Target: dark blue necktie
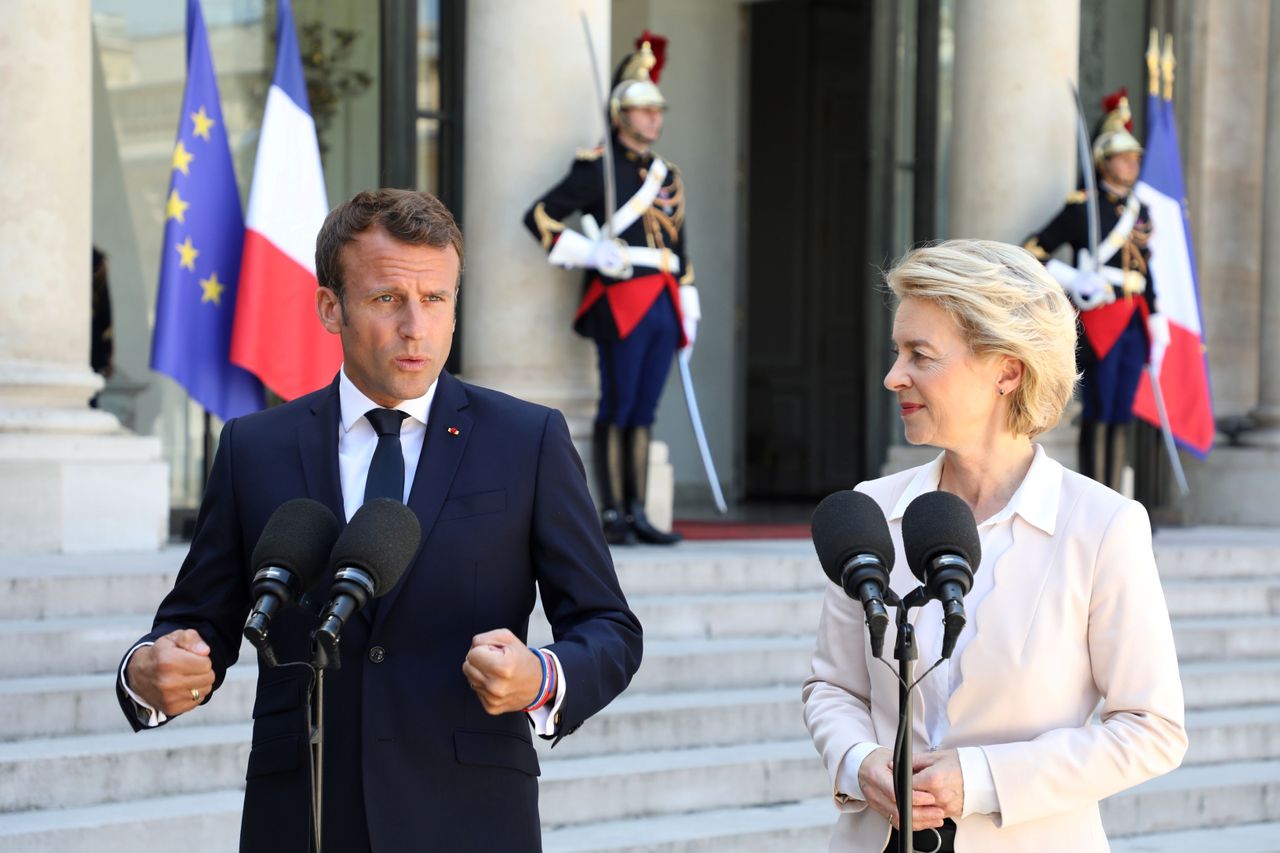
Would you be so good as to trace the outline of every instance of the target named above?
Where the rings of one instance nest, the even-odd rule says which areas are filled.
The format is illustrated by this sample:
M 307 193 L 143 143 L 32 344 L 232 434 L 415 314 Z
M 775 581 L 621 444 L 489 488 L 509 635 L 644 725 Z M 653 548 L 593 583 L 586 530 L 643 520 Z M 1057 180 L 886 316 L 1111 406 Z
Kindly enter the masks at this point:
M 400 430 L 407 413 L 395 409 L 375 408 L 364 414 L 379 436 L 368 472 L 364 497 L 365 504 L 378 497 L 388 497 L 402 503 L 404 496 L 405 469 L 400 440 Z

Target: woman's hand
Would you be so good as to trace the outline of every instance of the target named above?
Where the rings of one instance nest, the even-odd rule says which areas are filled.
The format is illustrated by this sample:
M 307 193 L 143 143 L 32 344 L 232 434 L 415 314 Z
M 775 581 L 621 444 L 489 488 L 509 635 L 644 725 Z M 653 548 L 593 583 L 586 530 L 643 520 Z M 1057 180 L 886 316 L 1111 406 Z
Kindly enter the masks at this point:
M 892 766 L 892 753 L 890 749 L 882 747 L 867 755 L 859 768 L 858 779 L 865 800 L 869 808 L 885 817 L 895 828 L 898 824 L 898 811 L 894 793 Z M 913 830 L 941 827 L 945 816 L 944 811 L 935 802 L 934 795 L 915 786 L 912 811 Z
M 944 816 L 957 821 L 961 816 L 964 803 L 964 789 L 962 771 L 957 751 L 952 749 L 917 754 L 913 758 L 913 787 L 918 797 L 922 792 L 929 795 Z

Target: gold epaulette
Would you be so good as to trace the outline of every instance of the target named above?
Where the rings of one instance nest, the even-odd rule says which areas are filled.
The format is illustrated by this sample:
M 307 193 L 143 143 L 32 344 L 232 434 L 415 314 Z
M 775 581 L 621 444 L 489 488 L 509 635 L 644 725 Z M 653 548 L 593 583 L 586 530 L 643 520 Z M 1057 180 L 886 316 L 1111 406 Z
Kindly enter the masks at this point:
M 576 150 L 575 156 L 576 160 L 585 161 L 593 161 L 598 159 L 603 155 L 604 149 L 603 145 L 599 145 L 593 148 L 580 148 Z
M 1086 191 L 1082 190 L 1075 190 L 1067 195 L 1065 201 L 1066 204 L 1081 204 L 1085 202 L 1087 198 Z

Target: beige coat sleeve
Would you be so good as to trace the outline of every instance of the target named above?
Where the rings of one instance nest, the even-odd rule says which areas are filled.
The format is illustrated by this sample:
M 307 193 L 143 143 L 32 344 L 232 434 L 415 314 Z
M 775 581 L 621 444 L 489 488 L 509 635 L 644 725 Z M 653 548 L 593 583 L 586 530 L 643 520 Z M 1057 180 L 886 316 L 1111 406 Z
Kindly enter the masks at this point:
M 1093 577 L 1088 605 L 1087 650 L 1094 683 L 1103 698 L 1099 720 L 1080 727 L 1051 729 L 1029 741 L 984 745 L 1000 803 L 999 826 L 1011 826 L 1079 808 L 1178 767 L 1187 747 L 1183 696 L 1168 611 L 1159 582 L 1145 510 L 1134 501 L 1120 503 L 1104 534 L 1092 567 Z M 1063 653 L 1074 640 L 1066 636 Z

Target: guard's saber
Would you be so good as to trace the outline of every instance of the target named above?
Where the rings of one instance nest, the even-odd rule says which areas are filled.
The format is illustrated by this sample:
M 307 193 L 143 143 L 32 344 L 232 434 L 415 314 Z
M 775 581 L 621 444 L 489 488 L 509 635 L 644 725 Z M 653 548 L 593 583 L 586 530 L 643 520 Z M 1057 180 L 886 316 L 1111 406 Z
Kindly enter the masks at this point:
M 1092 271 L 1096 273 L 1099 267 L 1100 221 L 1098 198 L 1091 151 L 1083 106 L 1077 89 L 1073 82 L 1069 81 L 1073 97 L 1077 110 L 1077 140 L 1083 179 L 1086 190 L 1087 235 Z
M 1184 497 L 1189 494 L 1189 488 L 1184 471 L 1181 464 L 1168 416 L 1164 397 L 1158 374 L 1152 365 L 1148 364 L 1146 368 L 1151 382 L 1153 393 L 1161 426 L 1165 447 L 1180 493 Z
M 690 352 L 687 348 L 678 353 L 677 361 L 686 403 L 699 452 L 717 510 L 722 515 L 727 513 L 727 508 L 707 441 L 697 401 L 689 365 Z
M 603 155 L 604 163 L 604 188 L 605 214 L 603 226 L 603 240 L 611 240 L 614 235 L 612 222 L 616 209 L 616 183 L 611 134 L 608 119 L 604 119 Z M 587 16 L 584 10 L 579 12 L 592 68 L 592 74 L 597 97 L 598 109 L 609 110 L 608 97 L 601 87 L 602 77 Z

